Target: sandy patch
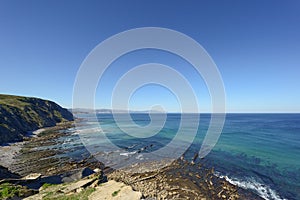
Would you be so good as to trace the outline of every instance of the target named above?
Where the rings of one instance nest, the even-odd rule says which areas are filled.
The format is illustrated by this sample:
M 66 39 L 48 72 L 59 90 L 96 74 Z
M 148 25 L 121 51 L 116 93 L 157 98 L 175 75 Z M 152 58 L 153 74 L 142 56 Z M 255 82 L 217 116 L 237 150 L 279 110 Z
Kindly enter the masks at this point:
M 22 147 L 24 143 L 25 142 L 16 142 L 14 143 L 9 143 L 4 145 L 0 145 L 0 165 L 4 167 L 9 168 L 13 161 L 14 157 L 18 154 Z M 45 128 L 42 128 L 31 132 L 29 132 L 28 136 L 31 137 L 35 137 L 39 134 L 45 130 Z
M 4 167 L 9 168 L 13 161 L 14 157 L 18 154 L 21 149 L 24 142 L 15 142 L 17 143 L 13 143 L 6 145 L 0 146 L 0 165 L 2 165 Z

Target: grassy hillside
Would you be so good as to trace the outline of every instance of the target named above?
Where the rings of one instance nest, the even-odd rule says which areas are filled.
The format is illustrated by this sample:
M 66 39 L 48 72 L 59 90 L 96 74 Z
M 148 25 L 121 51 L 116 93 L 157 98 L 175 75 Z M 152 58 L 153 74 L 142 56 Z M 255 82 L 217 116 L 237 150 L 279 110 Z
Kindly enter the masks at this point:
M 7 142 L 19 141 L 28 131 L 32 131 L 43 127 L 54 126 L 55 124 L 60 122 L 73 120 L 73 116 L 68 110 L 61 107 L 52 101 L 44 100 L 38 98 L 17 96 L 9 95 L 4 95 L 0 94 L 0 144 Z

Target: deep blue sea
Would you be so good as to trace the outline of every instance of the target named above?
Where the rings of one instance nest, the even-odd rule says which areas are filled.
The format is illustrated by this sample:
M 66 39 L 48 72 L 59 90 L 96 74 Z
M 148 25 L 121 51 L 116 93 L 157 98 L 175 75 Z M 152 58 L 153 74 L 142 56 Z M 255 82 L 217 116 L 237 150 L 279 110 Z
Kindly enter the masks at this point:
M 265 199 L 300 199 L 300 114 L 227 114 L 226 119 L 222 133 L 217 143 L 209 154 L 203 159 L 199 159 L 196 161 L 209 168 L 214 167 L 216 175 L 225 178 L 230 182 L 243 188 L 253 191 Z M 137 129 L 136 126 L 145 127 L 151 123 L 151 117 L 147 114 L 130 114 L 135 124 L 132 124 L 125 118 L 119 122 L 119 126 L 116 124 L 112 114 L 98 114 L 96 119 L 94 115 L 88 114 L 82 114 L 77 116 L 84 119 L 79 124 L 75 133 L 80 136 L 83 142 L 92 153 L 102 157 L 113 160 L 117 158 L 116 154 L 126 157 L 131 156 L 141 159 L 137 154 L 142 151 L 154 152 L 168 145 L 174 138 L 180 125 L 181 118 L 181 114 L 168 114 L 165 122 L 159 131 L 152 136 L 149 129 L 149 137 L 142 137 L 138 138 L 124 132 L 118 126 L 125 127 L 127 132 L 146 131 L 147 129 Z M 192 158 L 199 150 L 209 125 L 211 114 L 200 114 L 200 122 L 198 127 L 196 136 L 190 145 L 191 134 L 189 128 L 189 124 L 184 125 L 185 134 L 177 139 L 178 148 L 166 150 L 167 151 L 163 156 L 173 156 L 176 150 L 182 150 L 182 144 L 189 145 L 184 157 L 188 160 Z M 188 114 L 188 118 L 192 126 L 197 114 Z M 101 127 L 101 133 L 98 128 L 100 123 Z M 117 146 L 118 150 L 111 146 Z M 105 136 L 109 140 L 104 140 Z

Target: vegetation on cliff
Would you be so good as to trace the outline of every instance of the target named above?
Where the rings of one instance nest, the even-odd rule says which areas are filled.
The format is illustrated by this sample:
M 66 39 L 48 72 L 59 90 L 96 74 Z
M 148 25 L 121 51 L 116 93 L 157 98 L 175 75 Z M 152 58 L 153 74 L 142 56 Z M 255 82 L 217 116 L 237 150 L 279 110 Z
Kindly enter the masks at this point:
M 63 108 L 57 104 L 51 101 L 37 98 L 7 95 L 0 94 L 0 144 L 7 142 L 20 141 L 28 132 L 44 127 L 54 126 L 57 123 L 73 120 L 73 115 L 68 110 Z

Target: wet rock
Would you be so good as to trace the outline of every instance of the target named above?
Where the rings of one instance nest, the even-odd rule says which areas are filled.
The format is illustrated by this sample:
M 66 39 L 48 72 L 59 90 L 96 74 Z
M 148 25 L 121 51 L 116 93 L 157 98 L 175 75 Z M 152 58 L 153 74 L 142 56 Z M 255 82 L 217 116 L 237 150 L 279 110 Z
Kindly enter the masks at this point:
M 71 182 L 79 180 L 90 175 L 95 173 L 92 169 L 88 168 L 83 168 L 81 169 L 73 170 L 69 172 L 67 172 L 61 175 L 63 178 L 62 177 L 62 182 Z

